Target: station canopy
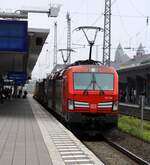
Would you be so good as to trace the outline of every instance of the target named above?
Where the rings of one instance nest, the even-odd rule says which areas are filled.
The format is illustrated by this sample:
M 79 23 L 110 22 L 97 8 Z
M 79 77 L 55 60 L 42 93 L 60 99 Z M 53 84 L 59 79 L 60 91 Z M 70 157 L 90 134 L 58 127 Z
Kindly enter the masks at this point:
M 20 72 L 28 74 L 27 75 L 27 77 L 30 77 L 32 71 L 41 51 L 47 37 L 49 33 L 49 29 L 32 28 L 28 28 L 27 23 L 27 21 L 18 21 L 0 20 L 0 74 L 2 75 L 6 75 L 11 72 L 16 73 Z

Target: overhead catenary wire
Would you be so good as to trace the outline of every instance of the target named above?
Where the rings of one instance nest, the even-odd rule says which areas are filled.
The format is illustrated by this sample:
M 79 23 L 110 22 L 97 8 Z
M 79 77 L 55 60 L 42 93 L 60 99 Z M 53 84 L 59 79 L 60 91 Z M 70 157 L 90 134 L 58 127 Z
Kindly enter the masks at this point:
M 100 13 L 102 14 L 99 14 L 95 20 L 91 23 L 92 26 L 96 25 L 97 22 L 101 20 L 99 19 L 102 19 L 104 17 L 104 13 Z M 117 1 L 118 0 L 114 0 L 111 4 L 113 6 Z M 83 35 L 76 41 L 77 43 L 82 39 Z
M 145 15 L 141 13 L 139 14 L 141 15 L 124 15 L 120 14 L 120 12 L 119 10 L 119 14 L 112 14 L 112 18 L 113 16 L 116 17 L 120 17 L 120 21 L 125 32 L 129 37 L 129 33 L 126 28 L 123 20 L 123 17 L 130 18 L 137 18 L 141 19 L 142 18 L 146 18 L 148 20 L 147 23 L 149 21 L 148 17 Z M 90 12 L 86 13 L 82 12 L 77 12 L 73 11 L 75 12 L 69 12 L 72 13 L 74 16 L 74 14 L 77 15 L 75 14 L 84 15 L 82 14 L 94 15 L 95 14 L 95 15 L 99 13 L 88 13 Z M 97 15 L 99 16 L 93 21 L 92 25 L 94 25 L 103 17 L 103 13 L 99 14 L 101 15 Z M 112 2 L 112 7 L 115 3 L 116 5 L 117 0 L 115 0 Z M 84 36 L 81 36 L 76 42 L 78 43 L 82 38 Z M 133 2 L 134 1 L 131 2 L 133 7 L 136 8 Z
M 129 36 L 130 36 L 127 30 L 126 29 L 124 22 L 120 13 L 120 9 L 119 8 L 118 3 L 116 3 L 116 6 L 119 18 L 120 18 L 120 22 L 125 33 Z
M 144 15 L 135 5 L 133 1 L 134 0 L 129 0 L 130 3 L 133 8 L 139 15 L 144 17 Z
M 120 21 L 126 34 L 129 36 L 129 34 L 127 30 L 126 29 L 123 19 L 123 17 L 130 18 L 137 18 L 141 19 L 142 18 L 143 19 L 144 18 L 148 19 L 146 18 L 150 18 L 148 17 L 147 16 L 142 14 L 138 15 L 122 15 L 121 16 L 120 11 L 119 12 L 118 10 L 119 14 L 112 14 L 112 18 L 113 16 L 116 17 L 120 17 Z M 94 25 L 103 17 L 103 13 L 100 14 L 102 15 L 100 15 L 93 21 L 92 25 Z M 112 7 L 115 3 L 116 5 L 117 0 L 115 0 L 112 2 Z M 82 38 L 84 36 L 82 36 L 75 42 L 79 42 Z M 78 14 L 80 13 L 79 11 Z
M 148 40 L 148 30 L 149 26 L 148 28 L 149 24 L 149 12 L 148 14 L 149 9 L 148 0 L 146 2 L 148 3 L 145 3 L 146 7 L 144 8 L 147 8 L 147 12 L 145 13 L 143 13 L 136 7 L 134 2 L 132 1 L 134 0 L 129 0 L 130 3 L 134 10 L 139 14 L 139 18 L 142 17 L 140 18 L 144 18 L 145 26 L 144 25 L 144 30 L 142 30 L 141 29 L 140 34 L 142 33 L 145 33 L 145 39 L 144 39 L 146 46 L 147 44 L 146 43 Z M 144 34 L 143 35 L 144 38 Z
M 121 14 L 117 3 L 116 7 L 118 7 L 118 13 L 120 14 L 114 14 L 111 16 L 116 17 L 120 17 L 120 22 L 122 26 L 122 28 L 127 35 L 130 41 L 133 37 L 134 35 L 137 39 L 137 35 L 135 35 L 138 34 L 138 37 L 142 35 L 143 33 L 143 38 L 145 36 L 145 37 L 144 41 L 147 41 L 148 39 L 147 40 L 148 36 L 148 30 L 149 20 L 148 11 L 147 13 L 143 13 L 140 11 L 138 9 L 134 4 L 133 0 L 132 1 L 128 0 L 130 1 L 130 5 L 133 9 L 134 10 L 135 10 L 138 15 L 123 15 Z M 142 20 L 143 18 L 143 22 L 145 22 L 146 27 L 145 25 L 144 27 L 144 25 L 143 23 L 144 28 L 143 26 L 140 31 L 139 29 L 139 32 L 135 34 L 131 36 L 131 35 L 127 29 L 125 25 L 125 23 L 123 19 L 123 18 L 127 18 L 131 19 L 129 18 L 136 19 L 140 19 Z M 130 43 L 129 46 L 131 47 Z M 145 34 L 144 36 L 144 32 Z M 146 48 L 148 48 L 147 46 Z
M 136 18 L 137 20 L 137 18 L 141 19 L 149 17 L 150 16 L 142 15 L 144 16 L 134 15 L 123 15 L 119 14 L 121 15 L 117 14 L 112 14 L 113 17 L 120 17 L 120 16 L 124 18 L 129 18 L 133 19 Z
M 112 14 L 112 17 L 120 17 L 120 19 L 121 25 L 124 31 L 130 39 L 131 37 L 131 36 L 128 30 L 127 29 L 124 21 L 126 21 L 122 18 L 136 19 L 134 18 L 139 19 L 143 19 L 143 17 L 146 21 L 145 20 L 146 24 L 148 22 L 149 24 L 149 16 L 146 16 L 146 14 L 139 11 L 137 15 L 136 14 L 134 15 L 128 14 L 130 15 L 126 14 L 128 15 L 122 14 L 120 13 L 120 9 L 118 13 L 120 14 L 115 13 L 117 14 Z M 81 15 L 97 15 L 96 19 L 93 21 L 92 25 L 95 25 L 99 20 L 103 18 L 103 14 L 105 13 L 100 13 L 98 16 L 98 13 L 94 12 L 90 12 L 92 13 L 88 12 L 87 13 L 85 12 L 76 11 L 78 12 L 74 11 L 73 12 L 69 12 L 73 15 L 78 15 L 76 14 Z M 118 6 L 117 2 L 119 1 L 115 0 L 112 3 L 113 6 L 116 6 L 116 3 Z M 76 42 L 77 43 L 81 41 L 83 37 L 82 35 Z M 133 5 L 130 5 L 135 8 L 137 9 L 135 9 L 136 11 L 139 10 L 135 7 L 134 1 L 133 3 L 133 0 L 132 1 Z M 73 34 L 77 35 L 74 33 L 73 33 Z M 140 30 L 142 31 L 144 30 Z M 144 32 L 140 32 L 142 33 Z
M 89 15 L 93 16 L 91 15 L 95 16 L 94 15 L 98 17 L 95 19 L 95 20 L 92 24 L 95 24 L 94 22 L 95 22 L 96 21 L 96 23 L 98 22 L 96 20 L 100 21 L 99 20 L 103 17 L 104 13 L 99 14 L 99 13 L 90 12 L 88 13 L 82 12 L 70 11 L 70 14 L 73 16 L 71 17 L 78 15 Z M 121 17 L 119 16 L 127 18 L 134 18 L 132 19 L 137 18 L 141 19 L 145 18 L 150 17 L 149 15 L 126 15 L 122 14 L 124 15 L 120 14 L 121 15 L 117 14 L 113 13 L 115 14 L 112 14 L 112 17 Z M 64 14 L 67 12 L 63 11 L 62 13 Z

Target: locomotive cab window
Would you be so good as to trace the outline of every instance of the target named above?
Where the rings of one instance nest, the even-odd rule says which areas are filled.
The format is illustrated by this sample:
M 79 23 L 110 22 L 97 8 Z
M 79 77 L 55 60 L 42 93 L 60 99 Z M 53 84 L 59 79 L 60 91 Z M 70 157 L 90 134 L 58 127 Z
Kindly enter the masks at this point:
M 95 88 L 97 91 L 100 87 L 102 90 L 113 90 L 114 84 L 114 78 L 113 74 L 103 73 L 94 73 L 96 81 L 97 87 L 95 84 Z
M 92 82 L 91 84 L 92 78 L 92 74 L 90 73 L 74 73 L 74 89 L 77 90 L 84 90 L 88 87 L 89 90 L 92 90 Z
M 74 73 L 74 89 L 77 90 L 113 90 L 114 84 L 114 75 L 109 73 Z

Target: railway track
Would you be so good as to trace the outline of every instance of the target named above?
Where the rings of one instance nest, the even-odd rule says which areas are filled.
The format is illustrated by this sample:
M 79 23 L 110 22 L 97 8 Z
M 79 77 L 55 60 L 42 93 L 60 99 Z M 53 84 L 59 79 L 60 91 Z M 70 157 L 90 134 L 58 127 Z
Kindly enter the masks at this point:
M 141 110 L 139 105 L 131 104 L 123 103 L 119 103 L 119 106 L 120 114 L 124 115 L 133 116 L 139 118 L 141 118 Z M 144 121 L 145 120 L 150 121 L 150 107 L 146 106 L 145 105 L 143 112 Z
M 81 139 L 79 138 L 89 149 L 107 165 L 125 165 L 129 164 L 136 165 L 150 165 L 150 163 L 137 156 L 131 152 L 117 144 L 113 142 L 107 138 L 103 138 L 102 140 L 94 139 L 88 139 L 82 140 L 82 136 Z
M 115 143 L 109 139 L 107 138 L 103 138 L 103 140 L 99 141 L 85 141 L 84 139 L 83 143 L 93 152 L 107 165 L 124 165 L 128 164 L 137 165 L 150 165 L 150 163 L 137 156 L 131 152 L 126 149 Z
M 114 148 L 122 153 L 131 159 L 135 162 L 141 165 L 150 165 L 150 163 L 144 160 L 133 153 L 119 145 L 112 141 L 106 138 L 105 137 L 105 141 Z

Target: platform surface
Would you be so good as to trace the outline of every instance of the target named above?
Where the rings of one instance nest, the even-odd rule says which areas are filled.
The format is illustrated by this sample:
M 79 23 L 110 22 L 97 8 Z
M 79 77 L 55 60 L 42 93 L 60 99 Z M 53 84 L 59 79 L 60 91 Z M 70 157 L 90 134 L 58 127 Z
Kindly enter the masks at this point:
M 90 151 L 69 131 L 50 114 L 30 96 L 26 99 L 7 100 L 4 104 L 0 104 L 0 165 L 61 165 L 102 165 L 103 163 Z
M 43 138 L 40 129 L 34 116 L 29 102 L 27 99 L 18 99 L 16 100 L 9 100 L 4 102 L 4 104 L 0 104 L 0 165 L 51 165 L 52 163 L 46 146 L 43 140 Z

